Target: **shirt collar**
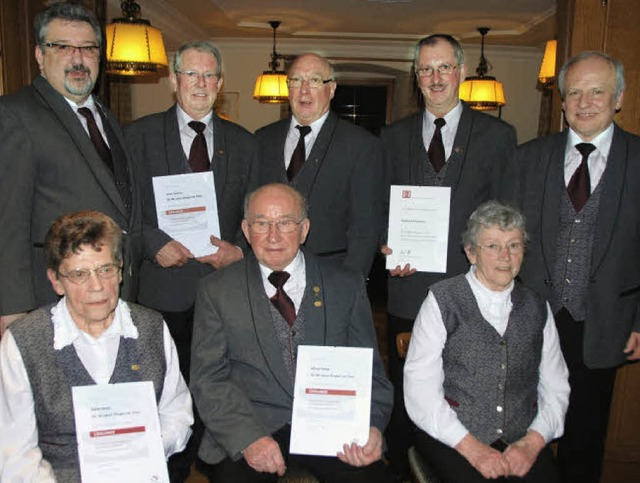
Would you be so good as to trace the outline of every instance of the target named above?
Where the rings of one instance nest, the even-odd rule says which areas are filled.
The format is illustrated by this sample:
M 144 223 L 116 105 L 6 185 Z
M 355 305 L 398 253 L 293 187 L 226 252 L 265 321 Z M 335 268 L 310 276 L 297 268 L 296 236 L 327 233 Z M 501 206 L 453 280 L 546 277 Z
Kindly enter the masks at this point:
M 180 132 L 181 131 L 188 127 L 188 123 L 196 120 L 192 118 L 183 110 L 179 104 L 176 104 L 177 119 Z M 211 123 L 210 122 L 213 116 L 213 111 L 211 111 L 206 115 L 197 121 L 205 124 L 209 128 Z
M 304 257 L 301 250 L 299 250 L 294 258 L 283 270 L 287 272 L 292 275 L 299 272 L 304 265 Z M 268 277 L 274 270 L 271 269 L 259 262 L 260 269 L 263 280 L 268 280 Z
M 328 110 L 325 114 L 315 121 L 309 125 L 312 134 L 316 135 L 321 129 L 328 116 L 330 111 Z M 290 131 L 296 128 L 297 125 L 302 125 L 292 114 L 290 126 Z
M 473 287 L 474 291 L 481 294 L 488 299 L 495 301 L 499 301 L 503 302 L 509 299 L 514 286 L 514 281 L 512 280 L 507 288 L 502 291 L 497 291 L 491 290 L 482 284 L 477 278 L 476 273 L 477 267 L 473 264 L 466 276 L 466 278 Z
M 458 125 L 463 109 L 462 104 L 459 100 L 455 107 L 453 108 L 442 117 L 446 121 L 445 127 L 451 125 Z M 427 109 L 425 109 L 425 121 L 431 126 L 435 122 L 436 116 Z
M 56 305 L 51 308 L 51 319 L 53 324 L 54 334 L 54 349 L 59 350 L 72 343 L 84 334 L 77 326 L 73 320 L 66 304 L 66 297 L 63 297 Z M 137 339 L 138 335 L 138 331 L 132 320 L 129 307 L 126 302 L 119 299 L 114 315 L 114 319 L 109 327 L 100 337 L 112 337 L 114 336 Z
M 606 129 L 589 142 L 594 145 L 600 154 L 606 159 L 608 156 L 612 142 L 614 130 L 614 123 L 611 123 L 607 129 Z M 576 132 L 571 128 L 569 128 L 569 133 L 567 139 L 568 149 L 573 149 L 575 145 L 584 142 Z

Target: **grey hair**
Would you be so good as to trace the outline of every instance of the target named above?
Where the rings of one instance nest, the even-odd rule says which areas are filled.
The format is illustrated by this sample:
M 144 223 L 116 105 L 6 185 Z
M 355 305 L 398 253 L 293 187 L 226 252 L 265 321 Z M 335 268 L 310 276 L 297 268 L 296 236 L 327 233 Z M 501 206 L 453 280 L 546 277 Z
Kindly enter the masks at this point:
M 179 47 L 176 51 L 173 58 L 172 68 L 174 73 L 177 71 L 181 70 L 182 57 L 185 52 L 189 50 L 195 50 L 199 52 L 212 55 L 216 59 L 217 65 L 216 76 L 220 77 L 222 72 L 222 60 L 221 55 L 217 47 L 212 43 L 208 41 L 193 41 Z
M 621 61 L 605 53 L 598 51 L 584 51 L 569 58 L 564 64 L 560 71 L 558 78 L 558 86 L 561 97 L 564 100 L 566 93 L 566 88 L 564 84 L 566 75 L 570 68 L 579 62 L 593 58 L 598 58 L 603 60 L 609 64 L 615 71 L 615 82 L 616 86 L 615 97 L 617 100 L 625 88 L 624 67 Z
M 96 38 L 97 45 L 101 47 L 103 41 L 101 29 L 99 24 L 92 12 L 82 5 L 74 2 L 60 2 L 52 5 L 37 15 L 34 21 L 34 32 L 37 45 L 43 45 L 46 41 L 47 30 L 50 22 L 57 19 L 72 22 L 85 22 L 90 25 Z
M 465 62 L 463 49 L 458 41 L 452 36 L 448 34 L 437 33 L 423 38 L 415 45 L 413 63 L 415 72 L 420 66 L 418 65 L 421 46 L 435 46 L 441 41 L 448 43 L 453 49 L 457 65 L 463 65 Z
M 462 235 L 462 243 L 464 247 L 476 246 L 478 234 L 481 228 L 489 228 L 496 227 L 504 231 L 510 231 L 516 229 L 522 232 L 525 243 L 529 242 L 529 237 L 526 228 L 526 221 L 525 217 L 519 209 L 510 205 L 504 204 L 492 199 L 482 204 L 472 213 L 467 222 L 467 229 Z
M 333 64 L 324 57 L 320 55 L 313 52 L 307 52 L 297 56 L 290 65 L 287 72 L 288 76 L 291 71 L 299 59 L 305 56 L 312 56 L 317 58 L 323 62 L 329 69 L 329 78 L 335 81 L 335 70 Z
M 291 195 L 295 200 L 299 208 L 299 212 L 300 216 L 299 221 L 305 220 L 308 216 L 308 205 L 306 200 L 300 192 L 291 186 L 281 183 L 271 183 L 262 186 L 250 193 L 246 195 L 244 202 L 244 219 L 248 221 L 250 203 L 255 196 L 265 191 L 273 189 L 278 189 Z

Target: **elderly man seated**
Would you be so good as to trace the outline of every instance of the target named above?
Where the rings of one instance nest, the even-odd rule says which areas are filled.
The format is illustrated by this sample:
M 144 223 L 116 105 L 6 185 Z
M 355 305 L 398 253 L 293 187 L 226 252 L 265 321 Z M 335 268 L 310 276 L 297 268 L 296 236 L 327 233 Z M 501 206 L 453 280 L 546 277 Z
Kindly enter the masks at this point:
M 560 348 L 555 324 L 548 304 L 542 297 L 514 281 L 522 262 L 527 237 L 524 217 L 517 209 L 494 202 L 487 202 L 476 209 L 469 219 L 463 238 L 464 250 L 472 266 L 469 272 L 434 284 L 420 310 L 414 327 L 404 371 L 405 401 L 409 416 L 417 426 L 416 448 L 444 483 L 474 483 L 502 477 L 501 481 L 544 483 L 561 482 L 553 457 L 546 444 L 562 434 L 569 393 L 568 372 Z
M 62 298 L 58 303 L 40 308 L 9 326 L 0 343 L 0 481 L 80 482 L 77 442 L 71 387 L 150 380 L 154 384 L 164 448 L 166 456 L 184 449 L 193 420 L 190 395 L 179 371 L 176 348 L 159 313 L 119 300 L 122 263 L 122 231 L 110 217 L 94 210 L 58 217 L 46 235 L 44 251 L 47 259 L 48 277 L 54 289 Z
M 369 305 L 362 276 L 300 249 L 310 228 L 305 201 L 299 192 L 283 183 L 262 186 L 247 197 L 242 229 L 253 250 L 251 256 L 210 275 L 201 281 L 196 301 L 191 370 L 191 386 L 196 404 L 206 429 L 199 451 L 199 469 L 214 483 L 276 481 L 279 474 L 284 476 L 288 463 L 302 466 L 322 480 L 334 483 L 371 483 L 388 481 L 385 466 L 382 462 L 382 435 L 391 412 L 392 390 L 381 363 Z M 365 445 L 346 444 L 336 457 L 289 455 L 289 448 L 297 349 L 301 345 L 367 347 L 374 349 L 369 438 Z

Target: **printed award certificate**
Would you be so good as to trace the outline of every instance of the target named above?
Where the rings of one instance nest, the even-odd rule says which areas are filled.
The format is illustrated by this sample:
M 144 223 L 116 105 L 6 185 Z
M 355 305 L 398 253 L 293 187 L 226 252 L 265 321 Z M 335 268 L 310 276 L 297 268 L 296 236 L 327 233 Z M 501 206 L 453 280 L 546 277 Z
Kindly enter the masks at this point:
M 290 453 L 326 456 L 334 456 L 343 449 L 343 445 L 354 443 L 364 446 L 369 439 L 373 349 L 366 348 L 313 346 L 299 346 L 296 371 L 290 445 Z
M 152 178 L 158 223 L 158 227 L 174 239 L 188 248 L 195 257 L 209 255 L 217 252 L 217 248 L 210 243 L 210 234 L 220 238 L 220 232 L 216 194 L 212 171 L 203 172 L 164 176 L 157 176 Z
M 136 483 L 149 482 L 168 483 L 169 480 L 162 439 L 153 383 L 149 381 L 72 387 L 72 393 L 82 482 L 93 483 Z
M 447 268 L 447 255 L 451 189 L 446 187 L 392 185 L 390 193 L 389 223 L 387 244 L 394 252 L 387 257 L 386 268 L 391 269 L 399 265 L 403 268 L 407 263 L 418 271 L 427 272 L 445 273 Z

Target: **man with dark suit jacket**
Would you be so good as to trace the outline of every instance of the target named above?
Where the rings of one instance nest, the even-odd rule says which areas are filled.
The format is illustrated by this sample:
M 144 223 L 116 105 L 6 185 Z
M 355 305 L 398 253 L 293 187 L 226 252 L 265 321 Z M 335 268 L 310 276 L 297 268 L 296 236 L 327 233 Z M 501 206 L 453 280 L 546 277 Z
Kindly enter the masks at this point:
M 468 218 L 478 205 L 498 195 L 502 173 L 516 146 L 516 136 L 513 127 L 491 116 L 475 111 L 459 100 L 459 85 L 465 79 L 466 69 L 462 48 L 454 38 L 445 34 L 434 34 L 419 41 L 414 52 L 414 67 L 417 83 L 422 93 L 426 109 L 397 122 L 382 131 L 381 137 L 390 184 L 397 185 L 438 186 L 451 188 L 451 196 L 446 273 L 417 272 L 411 266 L 397 267 L 389 271 L 388 288 L 389 337 L 388 341 L 390 374 L 395 390 L 395 405 L 388 431 L 389 457 L 393 466 L 400 472 L 407 473 L 406 452 L 412 440 L 411 423 L 404 408 L 402 385 L 403 361 L 398 358 L 395 339 L 398 333 L 411 330 L 419 309 L 433 283 L 466 272 L 469 264 L 459 243 Z M 383 253 L 391 254 L 393 247 L 383 247 Z
M 0 263 L 6 276 L 0 277 L 0 329 L 32 309 L 56 301 L 57 297 L 47 280 L 43 248 L 45 235 L 54 220 L 62 214 L 91 209 L 106 213 L 126 232 L 122 295 L 127 301 L 135 298 L 141 224 L 140 203 L 133 170 L 118 123 L 112 115 L 91 93 L 98 77 L 102 39 L 100 27 L 93 15 L 80 4 L 57 3 L 40 13 L 35 22 L 35 54 L 41 74 L 33 83 L 14 94 L 0 97 L 0 228 Z
M 289 183 L 302 193 L 308 201 L 311 229 L 305 245 L 308 252 L 339 260 L 348 268 L 358 271 L 367 278 L 376 251 L 383 218 L 383 172 L 378 140 L 365 130 L 339 118 L 329 109 L 336 87 L 335 75 L 329 61 L 315 54 L 305 54 L 296 58 L 288 72 L 289 102 L 293 116 L 262 128 L 256 132 L 261 151 L 260 184 L 275 182 Z
M 624 70 L 620 62 L 601 52 L 584 52 L 569 59 L 560 71 L 558 83 L 569 130 L 529 142 L 518 149 L 514 164 L 504 179 L 506 197 L 516 201 L 526 216 L 531 239 L 521 272 L 522 281 L 548 299 L 555 316 L 562 349 L 568 366 L 571 392 L 564 433 L 558 444 L 558 459 L 565 482 L 599 482 L 612 390 L 617 367 L 627 360 L 640 359 L 640 167 L 640 138 L 622 130 L 613 121 L 615 113 L 621 108 L 624 90 Z
M 218 49 L 208 41 L 198 41 L 182 45 L 175 53 L 170 79 L 178 102 L 168 110 L 142 118 L 128 126 L 125 133 L 135 158 L 144 165 L 144 177 L 141 181 L 144 198 L 144 258 L 141 269 L 141 284 L 138 299 L 141 304 L 161 312 L 175 341 L 184 378 L 188 382 L 194 303 L 197 283 L 200 278 L 241 258 L 242 250 L 236 245 L 245 243 L 240 228 L 243 200 L 256 181 L 257 150 L 253 136 L 241 127 L 217 116 L 212 108 L 222 84 L 222 61 Z M 196 259 L 187 248 L 158 227 L 152 181 L 152 177 L 190 173 L 205 170 L 213 171 L 221 238 L 211 236 L 210 242 L 218 248 L 217 253 Z M 172 482 L 185 480 L 190 472 L 190 452 L 194 458 L 199 434 L 199 420 L 196 415 L 195 431 L 185 455 L 173 456 L 169 464 Z M 199 149 L 204 161 L 199 166 Z M 195 130 L 200 127 L 201 135 Z
M 199 470 L 216 483 L 262 481 L 274 481 L 285 473 L 287 464 L 303 466 L 324 481 L 352 483 L 387 481 L 386 468 L 382 462 L 382 435 L 391 409 L 392 390 L 379 357 L 373 324 L 362 276 L 299 249 L 310 229 L 304 198 L 292 188 L 283 184 L 270 184 L 260 188 L 247 198 L 242 229 L 255 254 L 207 277 L 200 284 L 196 301 L 191 384 L 191 388 L 206 429 L 199 453 Z M 345 445 L 338 458 L 294 455 L 288 453 L 295 375 L 297 347 L 301 344 L 308 345 L 370 347 L 374 350 L 369 441 L 363 446 Z M 287 298 L 286 308 L 277 303 Z

